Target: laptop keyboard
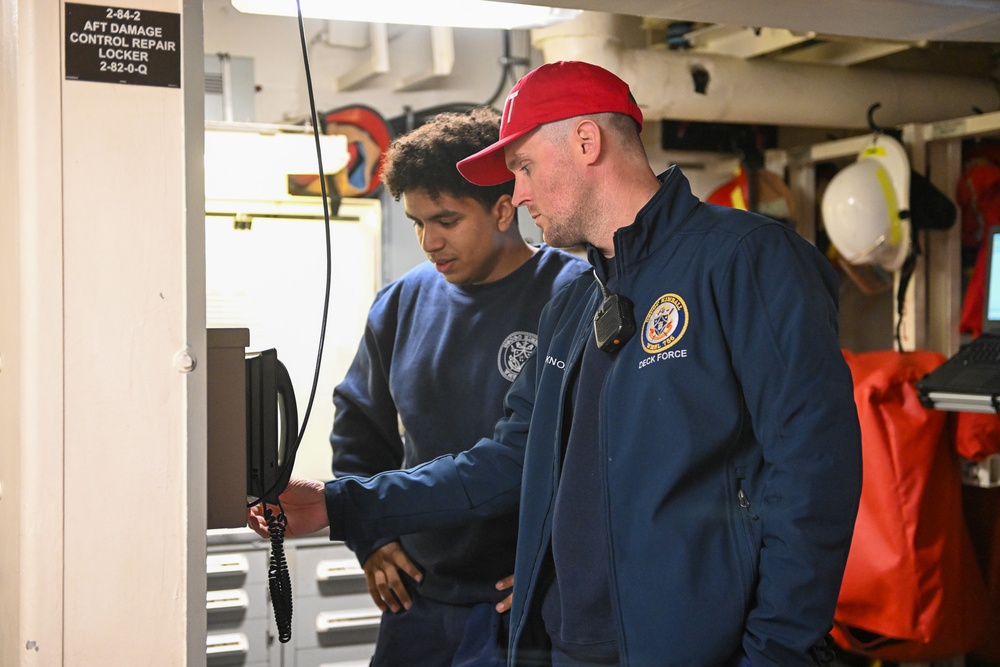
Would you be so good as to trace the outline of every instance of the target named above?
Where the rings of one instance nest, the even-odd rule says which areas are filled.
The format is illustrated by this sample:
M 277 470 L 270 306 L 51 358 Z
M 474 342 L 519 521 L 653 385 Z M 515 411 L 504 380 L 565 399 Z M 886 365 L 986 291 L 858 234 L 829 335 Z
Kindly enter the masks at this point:
M 970 344 L 962 350 L 961 358 L 963 363 L 968 364 L 996 363 L 1000 362 L 1000 339 L 995 340 L 980 340 Z

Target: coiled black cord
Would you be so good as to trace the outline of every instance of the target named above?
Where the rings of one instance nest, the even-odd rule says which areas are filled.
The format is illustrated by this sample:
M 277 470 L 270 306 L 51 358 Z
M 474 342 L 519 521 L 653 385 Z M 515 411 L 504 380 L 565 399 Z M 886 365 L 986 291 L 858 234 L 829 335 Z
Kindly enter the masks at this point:
M 300 0 L 296 0 L 297 16 L 310 109 L 310 115 L 316 152 L 324 215 L 326 247 L 326 277 L 321 326 L 313 380 L 307 405 L 296 441 L 289 451 L 289 458 L 282 464 L 291 468 L 294 462 L 294 453 L 302 439 L 308 422 L 315 396 L 320 372 L 330 300 L 332 268 L 329 200 L 319 138 L 319 125 L 315 102 Z M 292 632 L 292 586 L 283 547 L 287 518 L 281 505 L 280 498 L 276 500 L 279 512 L 276 517 L 266 500 L 284 489 L 277 487 L 283 476 L 279 476 L 272 487 L 264 492 L 258 501 L 264 509 L 264 517 L 267 523 L 271 545 L 271 551 L 268 573 L 269 589 L 280 643 L 290 642 Z
M 279 512 L 276 516 L 268 505 L 264 505 L 264 517 L 267 522 L 271 545 L 271 551 L 268 574 L 270 594 L 277 628 L 279 641 L 284 644 L 290 641 L 292 633 L 292 601 L 290 576 L 284 554 L 283 543 L 284 533 L 288 522 L 279 501 Z

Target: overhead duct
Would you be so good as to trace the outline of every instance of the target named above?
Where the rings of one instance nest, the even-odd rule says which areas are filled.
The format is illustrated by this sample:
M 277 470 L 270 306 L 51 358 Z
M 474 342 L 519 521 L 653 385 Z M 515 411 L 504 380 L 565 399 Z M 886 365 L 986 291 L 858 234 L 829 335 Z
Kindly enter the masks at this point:
M 861 129 L 868 129 L 867 109 L 879 102 L 878 121 L 881 126 L 888 127 L 914 122 L 926 123 L 973 115 L 977 109 L 992 111 L 1000 108 L 1000 95 L 991 81 L 964 77 L 783 62 L 633 47 L 626 46 L 631 17 L 587 11 L 571 22 L 532 31 L 532 45 L 541 50 L 545 61 L 583 60 L 605 67 L 627 81 L 646 118 Z

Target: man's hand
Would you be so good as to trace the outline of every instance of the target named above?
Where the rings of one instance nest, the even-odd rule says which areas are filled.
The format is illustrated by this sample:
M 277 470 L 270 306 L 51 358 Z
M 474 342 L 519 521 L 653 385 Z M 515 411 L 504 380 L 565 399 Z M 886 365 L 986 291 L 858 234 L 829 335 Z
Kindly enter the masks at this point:
M 422 579 L 422 572 L 409 558 L 397 540 L 384 545 L 370 555 L 363 565 L 369 593 L 375 603 L 383 612 L 388 609 L 395 613 L 400 610 L 400 603 L 405 610 L 410 608 L 412 603 L 398 570 L 402 570 L 419 583 Z
M 288 537 L 307 535 L 327 527 L 329 523 L 325 501 L 324 484 L 320 481 L 292 478 L 279 498 L 287 519 L 287 525 L 284 535 Z M 269 538 L 267 523 L 264 517 L 264 506 L 260 504 L 249 509 L 247 515 L 247 525 L 262 537 Z M 279 511 L 277 506 L 269 505 L 271 512 L 277 515 Z
M 512 593 L 511 593 L 494 607 L 498 613 L 504 613 L 510 610 L 512 599 Z M 514 575 L 511 575 L 497 582 L 496 589 L 501 591 L 512 589 L 514 581 Z

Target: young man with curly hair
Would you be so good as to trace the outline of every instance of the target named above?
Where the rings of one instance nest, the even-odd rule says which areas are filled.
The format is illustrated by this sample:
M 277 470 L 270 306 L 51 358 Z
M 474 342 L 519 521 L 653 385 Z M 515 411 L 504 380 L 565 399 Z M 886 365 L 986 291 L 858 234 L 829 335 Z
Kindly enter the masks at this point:
M 382 168 L 382 181 L 394 198 L 402 200 L 427 260 L 381 290 L 370 309 L 365 333 L 351 368 L 334 392 L 336 412 L 331 437 L 334 476 L 371 476 L 381 472 L 423 464 L 439 456 L 461 452 L 481 437 L 488 436 L 504 412 L 503 397 L 537 344 L 537 324 L 543 306 L 555 292 L 589 268 L 585 262 L 550 247 L 529 245 L 521 236 L 511 198 L 512 183 L 483 187 L 471 184 L 456 170 L 457 161 L 492 144 L 499 138 L 499 115 L 484 107 L 465 114 L 442 114 L 397 140 L 388 148 Z M 370 541 L 347 542 L 363 565 L 372 599 L 384 611 L 372 666 L 486 666 L 503 664 L 517 528 L 517 512 L 450 528 Z

